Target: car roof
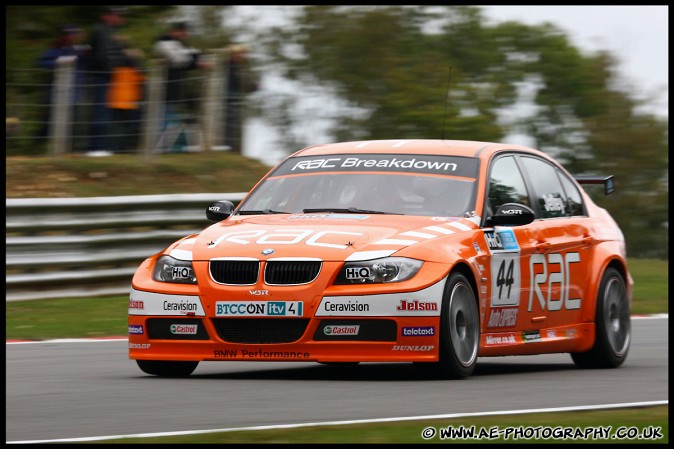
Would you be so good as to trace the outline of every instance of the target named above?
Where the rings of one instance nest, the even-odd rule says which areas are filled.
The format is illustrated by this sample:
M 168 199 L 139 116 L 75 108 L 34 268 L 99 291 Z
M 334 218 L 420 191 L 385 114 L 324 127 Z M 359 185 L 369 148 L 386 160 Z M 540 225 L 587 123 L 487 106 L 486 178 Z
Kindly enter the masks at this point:
M 516 151 L 527 152 L 539 155 L 544 155 L 540 151 L 524 146 L 510 144 L 478 141 L 419 139 L 391 139 L 387 140 L 376 140 L 354 141 L 316 145 L 308 147 L 294 153 L 291 157 L 357 153 L 388 154 L 396 153 L 407 154 L 446 155 L 466 157 L 478 157 L 487 158 L 495 153 L 503 151 Z

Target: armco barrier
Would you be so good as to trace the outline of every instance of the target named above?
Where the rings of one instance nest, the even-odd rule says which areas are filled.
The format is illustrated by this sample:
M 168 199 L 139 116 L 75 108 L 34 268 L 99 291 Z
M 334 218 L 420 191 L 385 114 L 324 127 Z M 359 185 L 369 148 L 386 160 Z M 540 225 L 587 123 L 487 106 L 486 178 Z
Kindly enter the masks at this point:
M 131 279 L 135 270 L 144 259 L 160 251 L 179 238 L 201 230 L 212 223 L 206 219 L 206 209 L 210 203 L 221 200 L 228 200 L 238 204 L 246 193 L 211 193 L 77 198 L 6 199 L 6 301 L 127 294 L 130 289 Z

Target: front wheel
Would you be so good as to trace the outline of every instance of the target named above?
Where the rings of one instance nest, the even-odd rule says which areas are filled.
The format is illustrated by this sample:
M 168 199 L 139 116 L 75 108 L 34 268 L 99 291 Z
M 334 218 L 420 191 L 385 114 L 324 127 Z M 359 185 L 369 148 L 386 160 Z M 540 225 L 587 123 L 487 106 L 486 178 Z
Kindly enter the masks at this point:
M 143 360 L 136 360 L 138 367 L 145 373 L 162 377 L 187 377 L 195 370 L 199 362 L 197 361 L 165 361 Z
M 432 374 L 445 378 L 456 379 L 470 376 L 476 367 L 479 346 L 480 330 L 479 311 L 474 291 L 469 281 L 463 274 L 456 272 L 451 274 L 447 282 L 441 311 L 439 361 L 431 363 L 417 363 L 416 366 Z
M 597 300 L 595 326 L 595 343 L 590 351 L 581 353 L 572 353 L 571 356 L 576 365 L 583 368 L 614 368 L 620 366 L 626 358 L 630 345 L 631 337 L 630 307 L 624 278 L 619 271 L 610 267 L 603 275 Z

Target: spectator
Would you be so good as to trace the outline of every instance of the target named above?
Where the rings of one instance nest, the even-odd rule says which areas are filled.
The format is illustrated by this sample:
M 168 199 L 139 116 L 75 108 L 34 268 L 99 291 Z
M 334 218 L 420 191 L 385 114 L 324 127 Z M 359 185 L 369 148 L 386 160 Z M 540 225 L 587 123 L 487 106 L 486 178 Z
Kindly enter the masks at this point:
M 126 60 L 126 55 L 122 43 L 115 37 L 125 21 L 126 8 L 120 7 L 106 7 L 100 17 L 100 21 L 95 26 L 91 36 L 90 43 L 91 48 L 88 67 L 90 74 L 89 80 L 92 86 L 93 93 L 92 97 L 93 109 L 91 116 L 90 139 L 90 155 L 109 155 L 107 138 L 108 126 L 111 114 L 107 105 L 107 96 L 113 69 L 123 66 Z
M 242 141 L 244 114 L 245 99 L 246 95 L 255 91 L 258 87 L 257 83 L 250 69 L 247 53 L 247 47 L 238 44 L 227 47 L 229 56 L 226 69 L 227 78 L 225 98 L 225 121 L 224 125 L 225 133 L 224 143 L 234 152 L 238 153 L 242 153 Z
M 144 76 L 140 64 L 143 54 L 141 50 L 132 47 L 130 39 L 126 36 L 117 36 L 125 51 L 125 60 L 122 65 L 113 69 L 107 100 L 108 108 L 112 111 L 111 118 L 111 129 L 112 133 L 111 144 L 112 151 L 122 153 L 136 150 L 140 131 L 140 121 L 141 103 L 144 92 Z
M 204 59 L 199 50 L 189 47 L 186 42 L 189 34 L 187 22 L 178 22 L 171 25 L 169 31 L 155 42 L 154 49 L 155 54 L 163 60 L 166 69 L 164 94 L 165 118 L 162 134 L 162 140 L 166 140 L 166 136 L 174 135 L 171 142 L 173 151 L 182 151 L 182 143 L 177 142 L 177 128 L 195 120 L 196 108 L 195 98 L 187 98 L 185 79 L 189 71 L 198 68 L 208 68 L 209 64 Z
M 71 104 L 76 104 L 79 100 L 81 87 L 84 83 L 85 71 L 85 58 L 88 48 L 86 45 L 82 45 L 83 33 L 81 29 L 74 25 L 65 25 L 60 30 L 59 36 L 55 39 L 51 47 L 40 55 L 38 62 L 38 67 L 49 70 L 48 78 L 46 85 L 42 127 L 38 132 L 37 137 L 43 140 L 49 136 L 51 119 L 51 108 L 53 97 L 55 70 L 58 58 L 69 57 L 75 58 L 75 66 Z

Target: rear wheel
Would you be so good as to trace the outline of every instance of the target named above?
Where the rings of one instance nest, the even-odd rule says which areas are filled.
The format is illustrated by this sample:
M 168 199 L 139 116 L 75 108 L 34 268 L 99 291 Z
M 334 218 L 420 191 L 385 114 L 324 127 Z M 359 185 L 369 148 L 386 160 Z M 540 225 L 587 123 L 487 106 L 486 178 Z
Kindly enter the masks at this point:
M 456 272 L 451 274 L 448 280 L 443 301 L 441 315 L 439 361 L 431 363 L 418 363 L 414 365 L 430 374 L 446 378 L 455 379 L 467 377 L 474 371 L 476 365 L 479 346 L 480 330 L 479 313 L 475 294 L 468 279 L 461 273 Z
M 603 275 L 597 300 L 595 326 L 595 342 L 593 347 L 590 351 L 581 353 L 572 353 L 571 356 L 576 365 L 583 368 L 612 368 L 620 366 L 626 358 L 630 346 L 631 338 L 630 307 L 624 278 L 619 271 L 609 267 Z
M 191 361 L 170 361 L 136 360 L 138 366 L 145 373 L 162 377 L 187 377 L 195 370 L 199 362 Z

